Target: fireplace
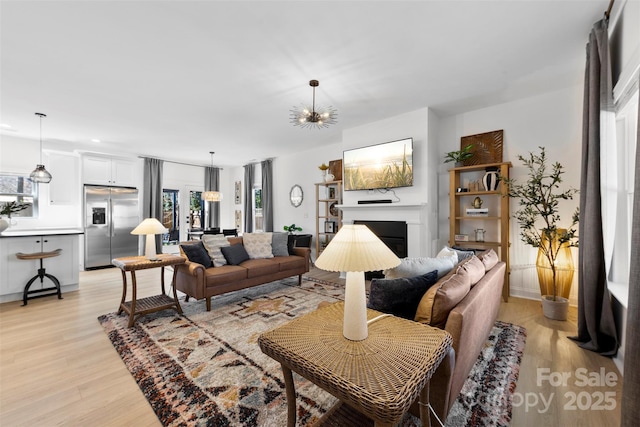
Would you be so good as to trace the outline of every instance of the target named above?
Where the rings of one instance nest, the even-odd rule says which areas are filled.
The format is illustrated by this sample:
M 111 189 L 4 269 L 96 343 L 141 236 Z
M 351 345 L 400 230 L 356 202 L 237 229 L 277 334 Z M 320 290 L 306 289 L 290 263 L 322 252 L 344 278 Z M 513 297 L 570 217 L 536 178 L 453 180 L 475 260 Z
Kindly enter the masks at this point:
M 354 220 L 353 223 L 366 225 L 374 234 L 380 238 L 398 258 L 403 258 L 407 257 L 407 223 L 404 221 L 392 221 L 370 220 Z M 365 272 L 365 279 L 369 281 L 372 278 L 380 278 L 384 277 L 382 271 Z

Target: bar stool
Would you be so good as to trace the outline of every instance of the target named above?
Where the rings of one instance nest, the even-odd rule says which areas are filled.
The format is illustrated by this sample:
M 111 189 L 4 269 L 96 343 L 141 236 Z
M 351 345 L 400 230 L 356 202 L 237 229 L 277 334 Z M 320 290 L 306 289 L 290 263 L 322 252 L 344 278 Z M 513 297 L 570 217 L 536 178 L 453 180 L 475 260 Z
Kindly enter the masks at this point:
M 23 306 L 27 306 L 27 300 L 42 297 L 49 296 L 57 294 L 58 299 L 63 299 L 61 295 L 61 287 L 59 281 L 55 276 L 48 274 L 43 266 L 43 259 L 45 258 L 58 257 L 63 249 L 57 249 L 49 252 L 23 253 L 16 253 L 16 258 L 23 260 L 33 260 L 38 259 L 40 263 L 40 267 L 37 274 L 29 280 L 24 289 L 23 296 Z M 56 286 L 30 291 L 29 290 L 30 286 L 39 278 L 42 284 L 45 277 L 49 278 Z M 28 296 L 32 294 L 40 294 L 33 296 Z M 44 292 L 50 293 L 42 294 Z M 54 292 L 50 292 L 48 291 L 56 291 Z

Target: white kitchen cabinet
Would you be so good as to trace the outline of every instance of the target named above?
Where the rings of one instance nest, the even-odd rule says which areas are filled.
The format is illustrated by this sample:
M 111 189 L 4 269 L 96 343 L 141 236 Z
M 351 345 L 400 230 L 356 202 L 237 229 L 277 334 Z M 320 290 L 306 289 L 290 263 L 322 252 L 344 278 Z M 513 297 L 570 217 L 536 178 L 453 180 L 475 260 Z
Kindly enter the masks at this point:
M 86 184 L 110 185 L 136 187 L 136 174 L 137 164 L 135 160 L 129 159 L 85 155 L 82 162 L 83 166 L 83 182 Z
M 49 185 L 49 203 L 53 205 L 79 205 L 80 199 L 80 186 L 78 185 L 79 169 L 79 157 L 62 153 L 49 153 L 47 166 L 53 178 Z
M 0 302 L 20 300 L 26 283 L 35 275 L 40 267 L 39 260 L 21 260 L 16 257 L 16 253 L 20 252 L 24 253 L 45 252 L 62 249 L 60 256 L 43 259 L 43 266 L 48 274 L 55 276 L 59 281 L 62 287 L 62 292 L 77 289 L 79 282 L 79 239 L 78 234 L 72 235 L 50 235 L 40 236 L 6 237 L 0 238 Z M 31 290 L 54 286 L 49 279 L 45 278 L 43 284 L 37 279 L 31 287 Z

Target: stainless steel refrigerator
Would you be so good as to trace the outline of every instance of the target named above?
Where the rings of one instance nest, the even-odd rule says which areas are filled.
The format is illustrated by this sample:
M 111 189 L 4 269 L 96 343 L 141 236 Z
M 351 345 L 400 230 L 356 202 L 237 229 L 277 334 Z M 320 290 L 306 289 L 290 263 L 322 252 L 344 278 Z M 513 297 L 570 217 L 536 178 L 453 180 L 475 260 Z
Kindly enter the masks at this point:
M 134 188 L 84 185 L 84 222 L 85 250 L 84 265 L 86 269 L 109 266 L 113 258 L 128 256 L 134 256 L 138 254 L 138 236 L 129 233 L 140 223 L 138 200 L 138 190 Z

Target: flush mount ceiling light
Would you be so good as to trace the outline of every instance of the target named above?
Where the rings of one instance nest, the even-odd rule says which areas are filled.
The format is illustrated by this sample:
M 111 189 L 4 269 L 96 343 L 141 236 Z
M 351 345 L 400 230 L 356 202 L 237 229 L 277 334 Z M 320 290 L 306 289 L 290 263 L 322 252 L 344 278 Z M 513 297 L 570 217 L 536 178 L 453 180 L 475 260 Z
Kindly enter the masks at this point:
M 315 103 L 315 88 L 319 86 L 319 80 L 312 80 L 308 83 L 313 89 L 313 99 L 311 108 L 302 104 L 301 108 L 295 107 L 291 110 L 291 123 L 304 128 L 309 127 L 321 128 L 326 127 L 337 122 L 337 111 L 331 106 L 324 108 L 319 106 L 316 110 Z
M 222 199 L 222 195 L 223 194 L 218 191 L 204 191 L 201 196 L 202 200 L 209 202 L 220 202 Z M 216 153 L 212 151 L 210 152 L 211 158 L 211 166 L 213 169 L 213 154 Z
M 47 171 L 42 163 L 42 118 L 47 116 L 45 114 L 36 112 L 35 115 L 40 116 L 40 164 L 37 165 L 35 170 L 30 174 L 30 178 L 33 182 L 40 183 L 49 183 L 52 178 L 51 174 Z

